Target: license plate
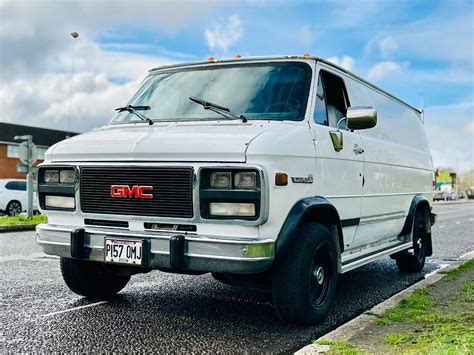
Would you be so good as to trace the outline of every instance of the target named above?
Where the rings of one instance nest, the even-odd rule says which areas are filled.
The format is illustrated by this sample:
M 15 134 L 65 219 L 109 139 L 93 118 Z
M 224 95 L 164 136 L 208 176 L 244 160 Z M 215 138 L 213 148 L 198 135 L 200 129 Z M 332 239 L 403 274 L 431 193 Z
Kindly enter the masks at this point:
M 122 264 L 141 265 L 143 257 L 142 253 L 143 249 L 143 241 L 136 241 L 113 239 L 106 238 L 105 241 L 104 251 L 105 255 L 105 262 Z

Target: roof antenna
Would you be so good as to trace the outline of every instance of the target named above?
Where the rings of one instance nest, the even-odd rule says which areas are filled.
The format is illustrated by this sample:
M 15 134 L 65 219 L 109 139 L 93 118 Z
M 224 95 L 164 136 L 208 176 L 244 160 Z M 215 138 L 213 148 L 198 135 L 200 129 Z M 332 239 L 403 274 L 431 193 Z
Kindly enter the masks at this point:
M 424 123 L 425 119 L 425 97 L 424 93 L 419 93 L 418 95 L 420 98 L 421 103 L 421 107 L 420 109 L 422 122 Z

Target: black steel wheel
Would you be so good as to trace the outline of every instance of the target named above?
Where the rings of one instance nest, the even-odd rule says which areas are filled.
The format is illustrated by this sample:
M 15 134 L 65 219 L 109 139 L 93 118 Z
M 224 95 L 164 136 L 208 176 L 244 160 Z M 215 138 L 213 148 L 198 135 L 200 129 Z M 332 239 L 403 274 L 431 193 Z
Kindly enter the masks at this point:
M 400 253 L 395 259 L 399 270 L 403 272 L 418 272 L 422 270 L 424 266 L 426 258 L 428 237 L 427 236 L 427 219 L 425 215 L 425 210 L 417 211 L 413 227 L 413 248 L 407 252 Z
M 8 205 L 6 211 L 9 216 L 14 216 L 20 214 L 22 211 L 22 207 L 20 202 L 18 201 L 10 201 Z
M 323 321 L 331 309 L 335 295 L 337 280 L 337 244 L 330 232 L 324 225 L 313 223 L 307 223 L 301 229 L 297 236 L 295 236 L 295 241 L 286 254 L 281 260 L 277 260 L 273 274 L 272 283 L 272 293 L 273 305 L 280 319 L 297 324 L 311 325 Z

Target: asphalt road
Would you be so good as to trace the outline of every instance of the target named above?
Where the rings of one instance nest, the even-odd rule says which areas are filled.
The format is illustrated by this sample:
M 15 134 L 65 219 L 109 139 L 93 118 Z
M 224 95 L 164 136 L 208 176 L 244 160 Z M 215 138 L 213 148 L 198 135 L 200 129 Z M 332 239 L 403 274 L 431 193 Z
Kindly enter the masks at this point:
M 93 304 L 71 293 L 62 282 L 57 258 L 45 255 L 35 243 L 35 232 L 19 232 L 0 235 L 0 352 L 129 352 L 133 351 L 152 352 L 292 352 L 424 277 L 428 273 L 474 249 L 474 203 L 437 205 L 438 221 L 433 231 L 434 253 L 421 274 L 400 274 L 393 260 L 385 259 L 340 276 L 335 306 L 327 320 L 318 326 L 302 327 L 287 325 L 278 320 L 271 306 L 269 293 L 230 288 L 215 281 L 210 275 L 192 276 L 169 274 L 158 272 L 134 276 L 128 286 L 112 302 Z

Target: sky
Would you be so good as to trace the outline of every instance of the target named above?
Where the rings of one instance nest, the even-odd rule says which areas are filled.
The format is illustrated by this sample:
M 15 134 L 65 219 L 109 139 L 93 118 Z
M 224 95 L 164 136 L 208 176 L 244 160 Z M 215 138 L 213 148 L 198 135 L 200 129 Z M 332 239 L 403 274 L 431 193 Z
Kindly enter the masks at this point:
M 306 52 L 332 61 L 367 79 L 415 107 L 425 107 L 425 125 L 435 167 L 450 168 L 462 173 L 474 168 L 474 1 L 445 0 L 311 1 L 255 0 L 239 1 L 223 0 L 219 1 L 67 0 L 58 1 L 0 0 L 0 121 L 42 127 L 84 132 L 103 125 L 111 119 L 114 108 L 126 103 L 150 68 L 165 64 L 201 60 L 209 56 L 228 57 L 238 53 L 244 56 L 302 54 Z M 69 34 L 75 30 L 80 36 L 75 39 Z

